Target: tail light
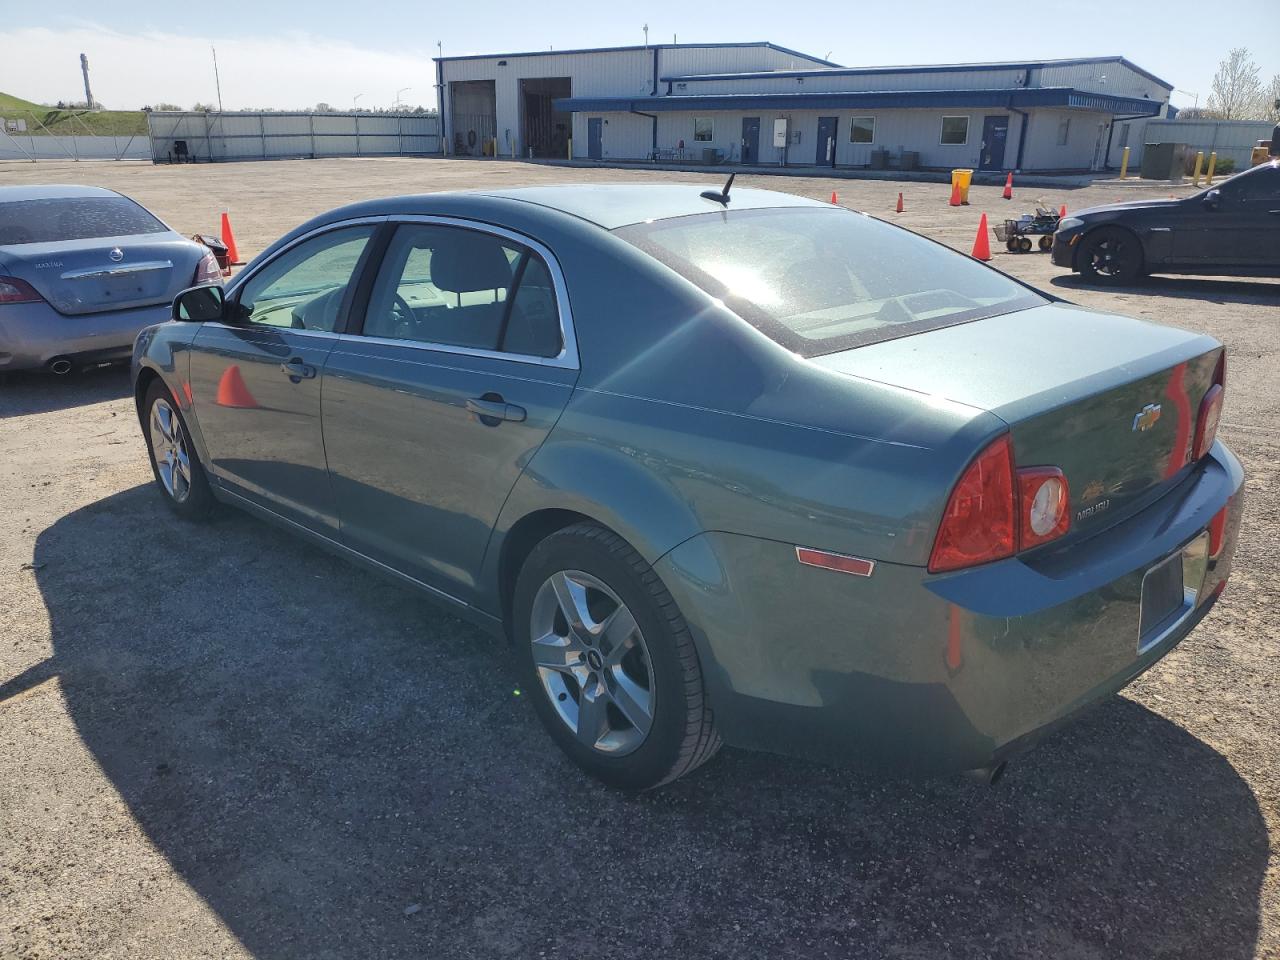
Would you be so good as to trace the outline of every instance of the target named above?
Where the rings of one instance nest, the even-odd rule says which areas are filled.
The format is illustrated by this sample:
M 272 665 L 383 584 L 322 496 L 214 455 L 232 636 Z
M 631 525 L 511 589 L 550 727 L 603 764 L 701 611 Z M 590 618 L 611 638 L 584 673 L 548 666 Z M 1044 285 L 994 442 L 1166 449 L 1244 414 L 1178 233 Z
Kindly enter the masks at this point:
M 1012 448 L 1009 436 L 1005 434 L 995 440 L 978 455 L 961 476 L 950 496 L 936 537 L 929 563 L 929 572 L 939 572 L 963 568 L 1012 556 L 1016 552 L 1018 531 L 1015 519 L 1015 493 Z
M 10 303 L 41 302 L 43 299 L 39 293 L 25 281 L 19 278 L 0 276 L 0 304 Z
M 1219 359 L 1212 384 L 1202 399 L 1198 413 L 1192 455 L 1194 460 L 1198 460 L 1206 454 L 1213 444 L 1220 419 L 1225 385 L 1225 349 Z
M 216 257 L 212 251 L 206 251 L 199 262 L 192 281 L 193 285 L 207 284 L 220 282 L 222 278 L 222 272 Z
M 1209 533 L 1209 552 L 1210 558 L 1217 558 L 1221 553 L 1223 547 L 1226 524 L 1231 503 L 1229 499 L 1227 504 L 1222 507 L 1214 516 L 1210 522 L 1208 529 Z
M 1027 549 L 1060 537 L 1068 531 L 1070 520 L 1068 483 L 1061 470 L 1055 467 L 1034 467 L 1017 470 L 1020 499 L 1020 549 Z
M 1015 470 L 1011 439 L 1006 433 L 987 446 L 966 469 L 950 495 L 927 568 L 934 573 L 965 568 L 1013 556 L 1020 550 L 1038 546 L 1063 536 L 1070 529 L 1069 490 L 1065 475 L 1057 467 L 1032 467 Z

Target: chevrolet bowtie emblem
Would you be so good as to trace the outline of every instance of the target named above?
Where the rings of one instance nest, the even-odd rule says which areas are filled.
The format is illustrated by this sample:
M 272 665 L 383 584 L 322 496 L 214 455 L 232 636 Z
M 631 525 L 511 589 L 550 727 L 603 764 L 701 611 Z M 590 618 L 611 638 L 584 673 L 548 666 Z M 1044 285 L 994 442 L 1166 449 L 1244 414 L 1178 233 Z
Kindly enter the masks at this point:
M 1133 432 L 1144 432 L 1152 428 L 1161 417 L 1161 404 L 1147 404 L 1133 419 L 1132 428 Z

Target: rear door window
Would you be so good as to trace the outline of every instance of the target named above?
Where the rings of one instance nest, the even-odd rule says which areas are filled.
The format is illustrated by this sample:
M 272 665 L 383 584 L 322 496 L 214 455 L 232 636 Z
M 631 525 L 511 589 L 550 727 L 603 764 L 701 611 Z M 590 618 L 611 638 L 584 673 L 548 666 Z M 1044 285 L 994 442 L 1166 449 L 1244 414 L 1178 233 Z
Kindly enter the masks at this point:
M 0 246 L 166 233 L 168 228 L 140 205 L 125 197 L 75 197 L 22 200 L 0 203 Z
M 434 224 L 406 224 L 399 226 L 386 251 L 372 291 L 363 329 L 364 335 L 470 349 L 549 358 L 560 354 L 563 344 L 554 288 L 549 270 L 539 255 L 518 242 L 475 230 Z
M 779 343 L 805 356 L 812 356 L 1047 303 L 1043 297 L 1006 276 L 926 238 L 852 211 L 793 207 L 704 214 L 653 221 L 620 228 L 614 232 L 701 287 Z

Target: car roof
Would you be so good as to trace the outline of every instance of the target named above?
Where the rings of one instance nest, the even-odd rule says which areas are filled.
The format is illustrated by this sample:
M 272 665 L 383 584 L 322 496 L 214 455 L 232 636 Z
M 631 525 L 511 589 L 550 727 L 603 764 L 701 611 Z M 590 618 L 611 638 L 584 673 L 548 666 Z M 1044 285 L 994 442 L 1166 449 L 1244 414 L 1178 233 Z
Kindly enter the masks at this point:
M 120 195 L 114 191 L 99 187 L 64 184 L 41 184 L 37 185 L 11 186 L 0 186 L 0 202 L 11 202 L 28 200 L 91 197 L 115 197 Z
M 487 196 L 521 201 L 554 209 L 588 221 L 609 230 L 636 223 L 725 210 L 721 203 L 699 196 L 704 191 L 721 189 L 723 184 L 702 182 L 697 184 L 586 184 L 543 186 L 497 190 L 475 191 Z M 730 210 L 790 207 L 829 206 L 819 201 L 768 190 L 733 187 L 730 192 Z

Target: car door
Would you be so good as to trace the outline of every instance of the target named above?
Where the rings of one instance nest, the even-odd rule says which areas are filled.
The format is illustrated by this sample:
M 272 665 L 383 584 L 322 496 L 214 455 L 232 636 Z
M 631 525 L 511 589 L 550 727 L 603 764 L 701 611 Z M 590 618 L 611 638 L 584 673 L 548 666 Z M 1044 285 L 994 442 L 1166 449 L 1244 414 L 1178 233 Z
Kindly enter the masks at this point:
M 535 241 L 496 228 L 445 218 L 426 217 L 398 222 L 362 305 L 363 325 L 339 338 L 325 365 L 322 403 L 329 476 L 340 510 L 342 540 L 351 548 L 465 602 L 471 602 L 488 539 L 506 497 L 566 405 L 579 371 L 564 281 L 551 253 Z
M 1269 164 L 1248 171 L 1223 182 L 1219 187 L 1188 198 L 1179 204 L 1178 216 L 1173 225 L 1174 260 L 1206 273 L 1217 269 L 1227 275 L 1238 269 L 1267 272 L 1280 267 L 1280 213 L 1272 212 L 1280 209 L 1280 169 Z
M 205 446 L 209 470 L 221 486 L 312 530 L 337 538 L 337 515 L 327 475 L 321 421 L 319 373 L 341 332 L 353 293 L 353 281 L 377 224 L 363 223 L 329 228 L 297 241 L 257 268 L 232 293 L 227 306 L 227 322 L 203 324 L 192 342 L 189 374 L 197 420 Z

